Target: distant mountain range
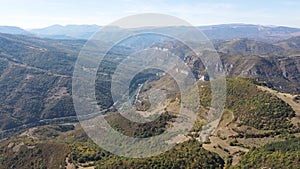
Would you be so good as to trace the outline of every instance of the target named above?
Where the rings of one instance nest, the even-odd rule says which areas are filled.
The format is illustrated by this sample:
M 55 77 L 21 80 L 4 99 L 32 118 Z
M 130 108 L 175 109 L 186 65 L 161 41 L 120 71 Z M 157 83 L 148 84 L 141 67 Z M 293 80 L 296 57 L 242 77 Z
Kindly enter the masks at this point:
M 198 28 L 205 33 L 208 38 L 214 40 L 228 40 L 238 38 L 246 38 L 256 40 L 278 40 L 287 39 L 296 36 L 300 36 L 300 29 L 280 26 L 266 26 L 246 24 L 222 24 L 224 25 L 199 26 Z M 101 28 L 101 26 L 95 25 L 68 25 L 64 26 L 60 25 L 54 25 L 47 27 L 38 29 L 24 30 L 18 27 L 0 26 L 0 33 L 19 34 L 31 34 L 39 37 L 55 39 L 88 39 L 96 32 Z M 182 29 L 179 27 L 173 27 L 171 31 L 177 31 L 177 29 Z M 163 28 L 155 28 L 158 29 L 165 29 Z
M 13 26 L 0 26 L 0 31 L 1 33 L 12 34 L 19 34 L 26 35 L 31 33 L 21 28 Z
M 300 29 L 298 28 L 294 28 L 279 26 L 263 26 L 259 25 L 243 24 L 226 24 L 222 25 L 217 25 L 209 26 L 197 27 L 201 30 L 206 34 L 209 39 L 216 39 L 227 40 L 237 38 L 245 38 L 257 40 L 277 40 L 290 38 L 294 36 L 299 36 L 300 34 Z
M 40 37 L 54 38 L 57 39 L 70 39 L 74 38 L 79 39 L 87 39 L 101 28 L 101 26 L 95 25 L 70 25 L 64 26 L 58 25 L 55 25 L 44 28 L 38 29 L 34 29 L 30 30 L 31 33 Z

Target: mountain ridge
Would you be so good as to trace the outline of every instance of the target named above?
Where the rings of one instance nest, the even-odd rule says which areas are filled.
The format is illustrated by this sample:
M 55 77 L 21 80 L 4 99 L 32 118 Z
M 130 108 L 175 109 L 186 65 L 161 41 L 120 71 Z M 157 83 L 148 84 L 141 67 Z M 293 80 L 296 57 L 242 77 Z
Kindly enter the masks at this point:
M 209 39 L 213 40 L 217 39 L 226 40 L 237 38 L 247 38 L 255 40 L 274 40 L 287 39 L 296 36 L 300 36 L 300 28 L 296 28 L 284 26 L 269 26 L 250 24 L 220 24 L 218 25 L 194 26 L 206 34 Z M 65 25 L 65 26 L 57 24 L 42 28 L 38 28 L 27 30 L 22 29 L 17 27 L 11 27 L 11 31 L 8 26 L 7 28 L 1 30 L 0 26 L 0 32 L 4 33 L 23 34 L 32 34 L 36 36 L 44 38 L 63 39 L 88 39 L 96 32 L 103 27 L 95 24 L 89 25 L 73 25 L 75 24 Z M 155 29 L 159 29 L 161 27 L 154 27 Z M 172 28 L 176 31 L 176 27 Z
M 0 26 L 0 33 L 15 34 L 20 34 L 27 35 L 31 34 L 30 32 L 23 29 L 19 27 L 13 26 Z

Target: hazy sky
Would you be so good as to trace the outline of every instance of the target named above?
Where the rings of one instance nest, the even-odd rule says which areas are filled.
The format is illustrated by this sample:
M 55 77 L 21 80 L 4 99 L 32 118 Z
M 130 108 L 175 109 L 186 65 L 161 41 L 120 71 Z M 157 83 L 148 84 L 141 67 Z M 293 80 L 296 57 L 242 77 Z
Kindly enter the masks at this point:
M 24 28 L 35 28 L 44 27 L 55 24 L 59 24 L 63 25 L 70 24 L 92 24 L 105 25 L 125 16 L 142 13 L 160 13 L 172 15 L 186 20 L 194 25 L 205 25 L 229 23 L 245 23 L 267 25 L 276 25 L 296 27 L 300 27 L 300 0 L 217 0 L 141 0 L 107 0 L 103 1 L 99 0 L 0 0 L 0 25 L 18 26 Z

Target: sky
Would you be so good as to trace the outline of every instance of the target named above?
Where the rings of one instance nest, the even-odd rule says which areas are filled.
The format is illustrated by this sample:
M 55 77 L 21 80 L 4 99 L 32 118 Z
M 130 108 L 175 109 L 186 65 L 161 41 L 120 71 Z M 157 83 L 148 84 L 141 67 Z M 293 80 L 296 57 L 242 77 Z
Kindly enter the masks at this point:
M 185 20 L 195 26 L 235 23 L 240 23 L 266 25 L 297 27 L 300 28 L 300 0 L 209 0 L 104 0 L 106 1 L 98 0 L 0 0 L 0 25 L 13 26 L 17 26 L 26 29 L 45 27 L 56 24 L 64 25 L 73 24 L 95 24 L 104 26 L 116 20 L 126 16 L 143 13 L 158 13 L 171 15 Z

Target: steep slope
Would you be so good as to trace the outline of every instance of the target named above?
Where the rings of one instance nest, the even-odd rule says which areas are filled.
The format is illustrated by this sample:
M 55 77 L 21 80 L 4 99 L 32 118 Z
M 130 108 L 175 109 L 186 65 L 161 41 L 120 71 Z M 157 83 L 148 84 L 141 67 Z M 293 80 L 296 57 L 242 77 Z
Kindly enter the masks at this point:
M 268 93 L 260 91 L 256 86 L 250 79 L 236 78 L 228 78 L 227 81 L 227 95 L 226 108 L 232 111 L 237 120 L 240 121 L 240 125 L 245 125 L 253 127 L 257 129 L 270 130 L 278 130 L 292 127 L 291 118 L 295 116 L 294 110 L 286 103 L 280 99 Z M 208 82 L 204 82 L 199 84 L 201 85 L 200 92 L 200 96 L 201 104 L 208 107 L 210 106 L 210 88 Z
M 224 54 L 220 54 L 222 60 L 228 77 L 234 77 L 238 76 L 243 77 L 250 77 L 255 79 L 259 82 L 264 83 L 273 88 L 278 90 L 293 93 L 299 93 L 300 91 L 299 85 L 300 75 L 299 77 L 300 69 L 300 57 L 298 56 L 293 57 L 275 56 L 268 56 L 264 57 L 258 56 L 239 56 L 235 55 L 235 56 Z
M 132 159 L 123 157 L 119 157 L 104 150 L 89 139 L 82 129 L 78 124 L 57 125 L 43 126 L 32 128 L 7 140 L 0 142 L 0 168 L 6 168 L 9 166 L 14 166 L 18 168 L 26 168 L 33 166 L 56 168 L 61 165 L 78 166 L 82 167 L 111 168 L 117 167 L 140 168 L 145 166 L 169 168 L 217 168 L 230 167 L 232 159 L 237 161 L 241 157 L 241 161 L 236 167 L 246 168 L 251 166 L 253 168 L 258 165 L 264 166 L 268 166 L 272 165 L 271 160 L 286 157 L 285 162 L 292 166 L 296 166 L 297 162 L 293 156 L 299 154 L 298 143 L 297 139 L 280 143 L 285 139 L 289 139 L 296 136 L 299 131 L 299 127 L 291 125 L 290 117 L 293 117 L 293 112 L 288 105 L 278 98 L 257 88 L 255 84 L 249 79 L 236 78 L 227 80 L 228 88 L 228 98 L 226 104 L 226 110 L 220 124 L 208 143 L 202 144 L 197 141 L 197 139 L 204 123 L 196 122 L 193 131 L 187 137 L 187 141 L 180 143 L 167 152 L 153 157 L 142 159 Z M 209 82 L 199 82 L 201 101 L 203 108 L 198 115 L 202 120 L 202 116 L 207 110 L 205 107 L 209 107 L 210 97 Z M 255 163 L 252 158 L 263 161 L 263 163 Z M 271 142 L 279 142 L 274 144 L 266 145 Z M 285 153 L 292 150 L 291 154 Z M 227 116 L 233 113 L 233 117 Z M 60 149 L 58 153 L 54 149 Z M 256 156 L 257 153 L 263 156 Z M 256 150 L 252 147 L 258 147 Z M 272 154 L 271 158 L 268 154 Z M 263 120 L 256 120 L 259 118 Z
M 263 91 L 258 87 L 255 84 L 254 80 L 239 78 L 227 79 L 227 91 L 226 108 L 219 124 L 210 138 L 203 146 L 207 150 L 217 153 L 226 161 L 226 167 L 237 165 L 240 159 L 243 158 L 244 154 L 248 155 L 248 151 L 251 152 L 254 147 L 260 147 L 266 144 L 281 141 L 299 136 L 300 129 L 299 126 L 300 122 L 298 118 L 297 122 L 293 120 L 296 114 L 290 105 L 271 93 Z M 200 99 L 202 104 L 208 106 L 210 105 L 210 97 L 209 82 L 203 82 L 199 84 L 200 86 Z M 248 167 L 244 164 L 242 168 L 259 168 L 257 167 Z M 279 154 L 274 154 L 274 158 L 280 158 Z M 269 156 L 265 156 L 265 160 L 272 160 Z M 289 163 L 293 162 L 293 160 L 289 158 Z M 255 161 L 251 164 L 260 164 Z M 295 153 L 300 153 L 297 149 Z
M 282 47 L 274 45 L 270 43 L 265 42 L 257 41 L 246 39 L 236 39 L 232 40 L 224 41 L 220 43 L 215 43 L 216 50 L 222 53 L 233 55 L 247 56 L 252 55 L 266 56 L 271 54 L 271 55 L 283 53 L 284 49 Z
M 293 50 L 289 50 L 274 43 L 257 41 L 246 39 L 232 39 L 234 40 L 222 41 L 213 41 L 217 52 L 218 52 L 222 62 L 224 70 L 226 73 L 227 77 L 249 77 L 255 79 L 259 82 L 264 83 L 271 87 L 280 91 L 295 93 L 300 93 L 300 55 L 294 50 L 299 50 L 300 48 L 294 48 Z M 196 77 L 202 80 L 208 80 L 208 77 L 201 59 L 204 55 L 196 56 L 186 45 L 172 42 L 155 43 L 153 46 L 159 48 L 165 48 L 183 59 L 192 69 Z M 202 50 L 205 55 L 210 53 L 205 53 L 205 49 L 201 49 L 201 44 L 199 46 L 201 52 Z M 285 41 L 293 43 L 293 38 Z M 220 64 L 215 66 L 221 68 Z
M 0 68 L 1 118 L 1 129 L 5 130 L 26 125 L 45 123 L 44 119 L 48 119 L 61 118 L 61 120 L 70 120 L 65 117 L 71 117 L 75 115 L 72 104 L 71 93 L 71 79 L 73 68 L 77 55 L 85 41 L 77 40 L 56 40 L 35 38 L 30 36 L 22 36 L 16 35 L 0 34 L 0 57 L 1 61 Z M 291 56 L 287 54 L 283 47 L 278 46 L 278 43 L 271 44 L 264 42 L 258 42 L 251 40 L 242 39 L 223 42 L 219 42 L 216 45 L 228 77 L 234 77 L 238 76 L 254 78 L 258 83 L 264 83 L 273 88 L 281 91 L 292 92 L 296 94 L 300 92 L 300 57 L 296 55 Z M 106 79 L 102 81 L 97 81 L 96 88 L 96 95 L 100 104 L 106 108 L 110 107 L 112 104 L 109 94 L 109 78 L 107 79 L 106 73 L 111 74 L 122 56 L 129 52 L 131 41 L 129 41 L 126 47 L 117 47 L 109 54 L 107 63 L 103 64 L 100 71 L 106 71 L 99 74 L 99 79 Z M 186 46 L 172 42 L 167 42 L 153 43 L 160 39 L 156 37 L 152 39 L 150 44 L 154 43 L 153 47 L 163 47 L 168 49 L 182 58 L 192 69 L 195 75 L 200 79 L 205 80 L 209 79 L 200 58 L 195 58 Z M 142 41 L 140 44 L 134 43 L 133 47 L 138 48 L 143 46 Z M 294 44 L 295 38 L 284 41 Z M 137 40 L 143 41 L 144 37 Z
M 244 39 L 242 40 L 235 40 L 227 41 L 224 43 L 220 43 L 216 44 L 216 48 L 220 54 L 224 67 L 227 72 L 228 77 L 242 76 L 243 77 L 251 77 L 272 87 L 278 90 L 295 93 L 300 93 L 300 75 L 300 55 L 297 54 L 297 50 L 299 50 L 299 47 L 294 45 L 293 47 L 288 49 L 281 44 L 284 42 L 277 43 L 271 44 L 273 43 L 260 42 L 249 40 Z M 295 37 L 284 41 L 285 44 L 295 44 Z
M 296 36 L 298 37 L 293 37 L 289 39 L 285 40 L 282 40 L 276 43 L 275 44 L 279 46 L 281 46 L 286 49 L 293 49 L 300 48 L 300 36 Z
M 50 119 L 64 117 L 74 116 L 75 114 L 72 104 L 71 91 L 71 76 L 74 63 L 76 59 L 76 51 L 70 52 L 73 47 L 70 46 L 63 50 L 68 44 L 59 45 L 57 41 L 54 46 L 52 41 L 48 42 L 44 39 L 39 39 L 28 36 L 20 36 L 1 34 L 0 37 L 0 58 L 1 64 L 0 73 L 1 71 L 0 80 L 0 116 L 1 114 L 0 130 L 9 132 L 14 130 L 8 130 L 11 129 L 19 130 L 15 127 L 24 127 L 28 125 L 38 125 L 44 122 L 45 119 Z
M 0 133 L 2 137 L 28 127 L 52 123 L 70 122 L 77 121 L 76 114 L 73 107 L 73 103 L 71 93 L 71 87 L 73 70 L 79 51 L 86 41 L 78 40 L 63 40 L 43 39 L 30 36 L 25 36 L 5 34 L 0 34 L 0 112 Z M 118 47 L 113 49 L 107 56 L 111 59 L 102 65 L 105 69 L 103 73 L 99 75 L 100 79 L 108 73 L 114 70 L 115 60 L 126 53 L 127 48 Z M 97 97 L 102 98 L 98 100 L 103 107 L 111 105 L 110 99 L 102 99 L 107 97 L 109 89 L 107 85 L 108 81 L 97 82 Z
M 241 162 L 236 166 L 231 168 L 241 169 L 242 168 L 291 168 L 295 169 L 299 167 L 300 163 L 299 158 L 298 158 L 300 154 L 300 138 L 294 138 L 292 139 L 280 142 L 268 144 L 260 148 L 255 148 L 253 149 L 248 153 L 244 156 L 243 155 Z

